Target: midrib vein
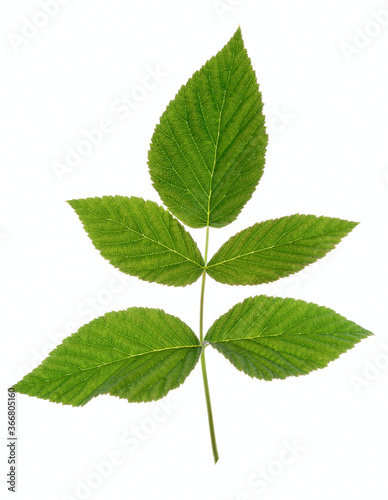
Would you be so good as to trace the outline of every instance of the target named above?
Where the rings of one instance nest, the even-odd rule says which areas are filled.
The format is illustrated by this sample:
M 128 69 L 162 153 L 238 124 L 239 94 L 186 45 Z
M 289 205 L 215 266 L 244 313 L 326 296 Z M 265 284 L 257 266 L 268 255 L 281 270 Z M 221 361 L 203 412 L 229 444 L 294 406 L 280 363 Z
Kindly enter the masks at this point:
M 127 360 L 145 355 L 150 354 L 172 350 L 183 349 L 188 349 L 200 347 L 200 345 L 190 345 L 186 346 L 176 346 L 153 350 L 137 354 L 130 355 L 113 361 L 108 362 L 95 366 L 87 368 L 81 369 L 77 371 L 62 375 L 61 376 L 49 379 L 43 379 L 46 381 L 50 382 L 52 381 L 70 377 L 70 376 L 79 374 L 79 373 L 92 370 L 96 371 L 105 366 L 111 365 L 116 363 L 120 363 Z
M 223 98 L 219 113 L 219 119 L 218 124 L 217 137 L 215 143 L 214 160 L 210 180 L 208 199 L 207 220 L 207 227 L 210 223 L 210 215 L 211 211 L 210 208 L 212 192 L 212 186 L 215 169 L 217 158 L 218 149 L 221 130 L 222 115 L 226 99 L 226 95 L 227 91 L 229 85 L 233 67 L 235 56 L 235 47 L 234 45 L 232 55 L 232 61 L 228 73 L 228 79 L 224 91 Z
M 241 258 L 246 256 L 255 254 L 276 248 L 293 244 L 300 241 L 305 240 L 316 238 L 320 236 L 326 236 L 331 234 L 332 232 L 323 233 L 318 236 L 303 237 L 292 240 L 288 242 L 279 244 L 275 243 L 274 245 L 268 247 L 262 248 L 241 254 L 210 265 L 205 268 L 207 269 L 212 268 L 226 263 L 232 261 L 237 260 Z
M 130 231 L 154 243 L 155 243 L 180 256 L 186 260 L 192 262 L 203 270 L 203 266 L 199 264 L 183 254 L 172 248 L 144 234 L 129 227 L 121 222 L 104 216 L 103 219 L 105 220 L 121 226 Z M 100 214 L 89 209 L 86 210 L 91 213 L 99 217 L 103 217 Z

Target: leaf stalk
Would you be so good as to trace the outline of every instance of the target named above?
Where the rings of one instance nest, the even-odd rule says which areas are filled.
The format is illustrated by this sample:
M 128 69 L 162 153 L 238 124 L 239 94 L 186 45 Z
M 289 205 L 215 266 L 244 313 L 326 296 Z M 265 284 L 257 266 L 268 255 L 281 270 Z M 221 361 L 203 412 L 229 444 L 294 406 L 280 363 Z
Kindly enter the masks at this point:
M 204 299 L 206 276 L 206 268 L 208 256 L 209 232 L 209 226 L 207 226 L 206 231 L 205 256 L 204 257 L 205 264 L 202 278 L 200 304 L 200 342 L 202 347 L 201 360 L 201 364 L 204 387 L 207 409 L 208 420 L 211 442 L 214 460 L 216 464 L 219 458 L 216 440 L 213 416 L 211 402 L 205 358 L 205 347 L 203 343 L 204 331 L 203 327 Z

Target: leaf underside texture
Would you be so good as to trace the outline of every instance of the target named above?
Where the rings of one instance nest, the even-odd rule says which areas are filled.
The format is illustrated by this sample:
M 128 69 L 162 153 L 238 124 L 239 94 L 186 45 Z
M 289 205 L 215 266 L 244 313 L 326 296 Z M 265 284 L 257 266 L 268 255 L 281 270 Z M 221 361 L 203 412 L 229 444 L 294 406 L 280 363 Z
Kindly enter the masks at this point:
M 168 211 L 154 202 L 135 197 L 111 196 L 105 196 L 101 198 L 91 198 L 68 201 L 78 215 L 94 245 L 108 261 L 123 272 L 140 278 L 146 281 L 175 286 L 184 286 L 195 282 L 200 276 L 203 271 L 204 262 L 201 254 L 195 242 L 179 221 L 174 218 Z
M 213 57 L 183 85 L 162 116 L 152 138 L 148 159 L 150 173 L 153 183 L 163 202 L 174 215 L 190 227 L 199 228 L 207 226 L 222 227 L 235 220 L 243 207 L 251 197 L 263 173 L 265 153 L 267 144 L 261 96 L 255 74 L 243 43 L 241 32 L 239 28 L 230 41 L 217 55 Z
M 225 356 L 236 368 L 252 377 L 266 380 L 283 379 L 289 376 L 303 375 L 323 367 L 372 333 L 368 331 L 330 309 L 300 300 L 269 297 L 262 295 L 248 299 L 236 305 L 214 323 L 204 339 Z
M 14 386 L 17 392 L 59 403 L 82 406 L 99 394 L 108 394 L 126 399 L 131 402 L 145 402 L 160 399 L 183 382 L 197 363 L 202 349 L 198 339 L 189 327 L 178 318 L 157 309 L 139 308 L 131 308 L 124 311 L 110 312 L 80 328 L 78 332 L 65 339 L 40 365 Z
M 231 285 L 253 285 L 271 282 L 299 271 L 308 265 L 318 260 L 335 247 L 357 224 L 352 222 L 335 218 L 296 214 L 276 219 L 258 223 L 238 233 L 227 241 L 212 258 L 207 267 L 208 274 L 217 281 Z

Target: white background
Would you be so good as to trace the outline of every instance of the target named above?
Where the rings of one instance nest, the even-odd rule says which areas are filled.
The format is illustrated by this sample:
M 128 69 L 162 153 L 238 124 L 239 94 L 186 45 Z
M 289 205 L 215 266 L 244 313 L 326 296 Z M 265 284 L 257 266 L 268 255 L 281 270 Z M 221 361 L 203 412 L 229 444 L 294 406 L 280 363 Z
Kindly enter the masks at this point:
M 170 395 L 175 408 L 164 422 L 155 422 L 153 413 L 158 403 L 136 405 L 108 396 L 96 398 L 83 408 L 73 408 L 18 395 L 18 498 L 47 500 L 76 498 L 129 499 L 282 500 L 296 498 L 300 500 L 386 498 L 388 355 L 387 311 L 388 79 L 388 19 L 375 20 L 373 12 L 388 11 L 388 0 L 273 0 L 211 1 L 69 0 L 48 22 L 20 42 L 26 19 L 44 23 L 39 2 L 31 0 L 1 1 L 1 162 L 0 229 L 1 283 L 2 387 L 3 464 L 5 468 L 6 390 L 53 348 L 52 344 L 90 320 L 88 301 L 100 308 L 96 315 L 133 306 L 161 307 L 183 319 L 197 332 L 200 283 L 179 289 L 143 282 L 129 276 L 122 286 L 111 266 L 93 247 L 66 199 L 105 195 L 135 195 L 159 201 L 151 185 L 146 162 L 149 143 L 157 120 L 182 83 L 229 40 L 239 24 L 260 84 L 271 136 L 265 172 L 259 187 L 237 221 L 224 229 L 211 231 L 210 254 L 237 231 L 257 221 L 298 212 L 339 217 L 362 222 L 332 253 L 309 269 L 273 284 L 257 287 L 228 287 L 208 279 L 206 293 L 206 327 L 238 301 L 262 293 L 300 298 L 330 307 L 376 334 L 324 369 L 303 377 L 267 383 L 247 378 L 215 351 L 207 350 L 208 371 L 220 457 L 217 467 L 212 462 L 200 368 L 196 368 L 184 385 Z M 68 146 L 75 148 L 83 138 L 83 130 L 95 129 L 103 118 L 111 119 L 111 131 L 76 168 L 59 178 L 52 162 L 64 162 Z M 166 76 L 126 117 L 111 109 L 123 93 L 132 93 L 148 72 L 147 67 L 159 68 Z M 148 432 L 136 450 L 124 445 L 121 437 L 135 425 Z M 106 461 L 114 451 L 122 454 L 121 464 L 106 468 L 106 478 L 96 474 L 93 463 Z M 190 230 L 202 250 L 204 245 L 203 230 Z M 267 469 L 267 481 L 258 483 L 258 470 Z M 294 457 L 285 449 L 295 441 L 298 449 Z

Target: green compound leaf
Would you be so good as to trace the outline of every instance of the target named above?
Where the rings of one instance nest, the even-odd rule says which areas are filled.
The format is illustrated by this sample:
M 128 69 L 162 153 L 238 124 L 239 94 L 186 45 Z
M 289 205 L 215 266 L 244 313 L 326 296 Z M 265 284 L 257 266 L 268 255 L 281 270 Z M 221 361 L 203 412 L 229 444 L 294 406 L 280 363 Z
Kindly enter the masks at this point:
M 91 198 L 68 201 L 76 212 L 83 224 L 94 245 L 108 261 L 123 272 L 147 281 L 174 286 L 184 286 L 195 282 L 203 271 L 204 262 L 201 253 L 191 236 L 177 220 L 166 210 L 154 202 L 135 197 L 128 198 L 121 196 L 107 196 L 100 198 Z
M 263 295 L 249 298 L 235 306 L 216 321 L 208 331 L 205 340 L 225 356 L 236 368 L 252 377 L 266 380 L 283 379 L 289 376 L 303 375 L 323 367 L 372 333 L 328 308 L 300 300 L 269 297 Z
M 131 308 L 124 311 L 107 313 L 80 328 L 78 332 L 67 338 L 35 369 L 14 386 L 17 392 L 59 403 L 81 406 L 100 394 L 108 394 L 126 399 L 131 402 L 145 402 L 159 399 L 183 383 L 196 364 L 201 352 L 199 341 L 190 328 L 178 318 L 170 315 L 161 310 L 144 308 Z
M 335 247 L 358 223 L 334 218 L 297 214 L 256 224 L 238 233 L 224 244 L 213 257 L 208 264 L 207 272 L 214 279 L 219 282 L 231 285 L 254 285 L 271 282 L 299 271 L 308 265 L 318 260 Z
M 153 183 L 163 202 L 173 214 L 189 226 L 199 228 L 209 225 L 213 227 L 222 227 L 235 220 L 243 207 L 251 197 L 263 173 L 265 152 L 267 143 L 261 99 L 255 74 L 243 43 L 240 28 L 226 45 L 215 57 L 209 60 L 179 91 L 174 100 L 170 102 L 154 132 L 148 158 L 149 169 Z

